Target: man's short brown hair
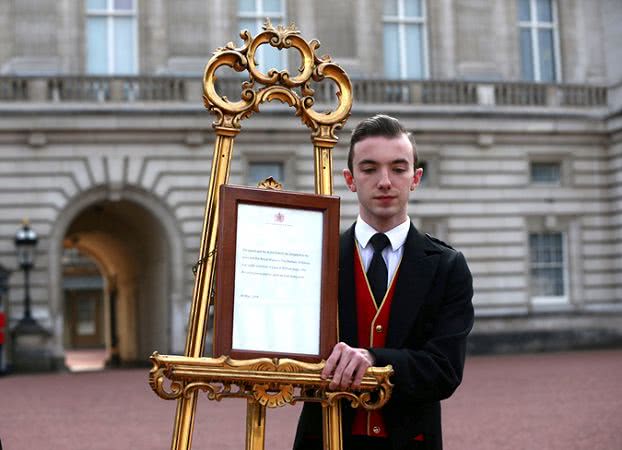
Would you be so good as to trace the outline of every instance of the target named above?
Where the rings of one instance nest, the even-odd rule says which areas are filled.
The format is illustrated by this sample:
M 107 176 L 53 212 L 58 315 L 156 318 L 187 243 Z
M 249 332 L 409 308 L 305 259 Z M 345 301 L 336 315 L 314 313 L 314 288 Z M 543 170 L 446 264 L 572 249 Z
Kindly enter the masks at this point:
M 415 142 L 410 132 L 405 129 L 398 120 L 390 116 L 382 114 L 379 114 L 372 117 L 365 119 L 358 124 L 352 132 L 349 149 L 347 165 L 350 172 L 353 172 L 353 151 L 355 144 L 369 137 L 376 137 L 397 138 L 403 134 L 407 136 L 413 147 L 413 154 L 414 168 L 416 169 L 418 164 L 418 160 Z

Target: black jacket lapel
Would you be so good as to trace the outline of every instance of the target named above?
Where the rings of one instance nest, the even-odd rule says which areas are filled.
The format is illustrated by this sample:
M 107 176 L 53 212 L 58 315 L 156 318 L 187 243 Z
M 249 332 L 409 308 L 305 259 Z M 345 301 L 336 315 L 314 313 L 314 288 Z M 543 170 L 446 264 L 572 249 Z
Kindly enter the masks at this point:
M 387 338 L 386 347 L 400 348 L 412 327 L 419 309 L 422 304 L 434 278 L 439 260 L 439 250 L 429 243 L 427 239 L 411 224 L 405 243 L 404 251 L 400 265 L 398 277 L 391 308 Z
M 354 223 L 349 229 L 342 234 L 340 240 L 339 285 L 339 325 L 340 333 L 339 340 L 344 342 L 351 346 L 358 346 L 358 340 L 356 314 L 356 304 L 354 286 L 355 282 L 354 277 L 354 250 L 355 240 L 354 227 Z

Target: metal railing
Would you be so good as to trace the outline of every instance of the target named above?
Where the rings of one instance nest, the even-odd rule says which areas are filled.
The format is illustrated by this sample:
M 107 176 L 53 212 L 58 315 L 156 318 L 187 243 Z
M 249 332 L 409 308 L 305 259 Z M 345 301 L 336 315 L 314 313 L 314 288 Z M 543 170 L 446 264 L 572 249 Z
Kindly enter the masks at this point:
M 433 105 L 470 105 L 593 108 L 607 106 L 608 88 L 604 86 L 592 85 L 551 84 L 516 82 L 479 82 L 455 80 L 399 80 L 358 78 L 352 80 L 355 104 Z M 198 102 L 201 97 L 201 78 L 174 76 L 87 76 L 71 75 L 67 76 L 30 77 L 24 76 L 0 76 L 0 102 L 33 102 L 56 103 L 70 102 L 105 103 L 160 102 Z M 316 104 L 336 104 L 335 84 L 329 81 L 321 83 L 315 83 L 313 87 Z M 244 78 L 222 78 L 217 81 L 218 91 L 233 101 L 240 99 L 240 85 Z

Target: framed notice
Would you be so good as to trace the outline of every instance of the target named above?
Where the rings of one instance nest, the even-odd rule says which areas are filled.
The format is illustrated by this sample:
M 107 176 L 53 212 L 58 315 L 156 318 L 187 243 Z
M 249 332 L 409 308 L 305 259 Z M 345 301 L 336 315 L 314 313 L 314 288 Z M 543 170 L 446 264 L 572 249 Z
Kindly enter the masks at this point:
M 227 355 L 237 359 L 264 357 L 292 358 L 310 362 L 317 362 L 328 357 L 337 340 L 337 301 L 339 202 L 337 197 L 224 185 L 220 189 L 220 209 L 217 260 L 214 343 L 214 356 Z

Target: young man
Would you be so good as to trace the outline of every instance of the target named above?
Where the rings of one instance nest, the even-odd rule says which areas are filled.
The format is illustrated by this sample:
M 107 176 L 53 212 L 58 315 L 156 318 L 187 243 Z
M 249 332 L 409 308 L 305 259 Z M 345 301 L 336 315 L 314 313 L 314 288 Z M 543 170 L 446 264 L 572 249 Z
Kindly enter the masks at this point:
M 407 214 L 409 194 L 419 186 L 423 172 L 417 165 L 417 154 L 409 134 L 396 119 L 382 114 L 362 121 L 352 133 L 347 168 L 343 170 L 346 186 L 359 197 L 359 218 L 340 238 L 339 299 L 340 342 L 334 347 L 321 376 L 331 380 L 330 389 L 356 389 L 368 367 L 393 365 L 393 396 L 381 411 L 371 412 L 351 409 L 345 401 L 342 407 L 342 421 L 344 450 L 371 450 L 442 449 L 440 400 L 448 398 L 462 381 L 467 336 L 473 326 L 472 278 L 463 255 L 445 244 L 416 230 Z M 321 409 L 318 404 L 306 403 L 300 418 L 294 449 L 322 449 Z

